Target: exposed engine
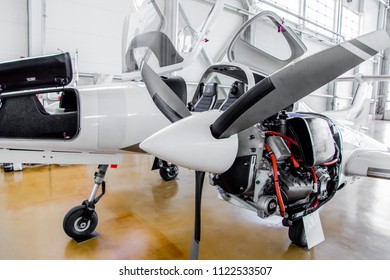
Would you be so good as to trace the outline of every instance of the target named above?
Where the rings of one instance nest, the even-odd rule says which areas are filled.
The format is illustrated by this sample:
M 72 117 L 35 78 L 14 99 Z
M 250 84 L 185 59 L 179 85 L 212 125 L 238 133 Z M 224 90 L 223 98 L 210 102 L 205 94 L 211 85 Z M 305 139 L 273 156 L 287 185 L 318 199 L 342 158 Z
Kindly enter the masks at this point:
M 286 226 L 290 225 L 294 221 L 316 210 L 325 203 L 333 196 L 337 189 L 339 177 L 340 155 L 340 136 L 335 125 L 329 119 L 313 114 L 295 114 L 282 112 L 278 115 L 244 131 L 239 134 L 239 151 L 235 161 L 229 170 L 221 174 L 210 174 L 211 184 L 219 186 L 221 196 L 228 201 L 256 211 L 259 217 L 264 218 L 277 213 L 278 208 Z

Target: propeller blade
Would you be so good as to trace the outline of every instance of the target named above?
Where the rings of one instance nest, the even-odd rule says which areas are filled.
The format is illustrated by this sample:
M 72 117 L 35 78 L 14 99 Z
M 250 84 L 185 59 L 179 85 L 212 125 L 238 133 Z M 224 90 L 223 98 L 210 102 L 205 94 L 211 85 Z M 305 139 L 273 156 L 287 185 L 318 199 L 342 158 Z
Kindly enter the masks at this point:
M 205 172 L 195 171 L 195 211 L 194 232 L 194 236 L 191 248 L 190 255 L 190 259 L 193 260 L 197 260 L 199 256 L 199 249 L 201 234 L 201 207 L 202 193 L 205 174 Z
M 159 109 L 171 122 L 175 122 L 183 118 L 187 117 L 191 115 L 190 111 L 188 109 L 182 101 L 161 79 L 151 68 L 145 61 L 142 66 L 141 74 L 146 86 L 146 87 L 154 102 Z
M 167 127 L 157 132 L 145 140 L 140 144 L 140 148 L 150 154 L 180 166 L 195 170 L 218 173 L 222 173 L 230 168 L 236 157 L 238 149 L 238 139 L 237 134 L 225 139 L 217 139 L 212 136 L 210 132 L 210 126 L 222 112 L 214 110 L 195 114 L 191 116 L 174 123 Z
M 336 78 L 382 50 L 390 47 L 390 39 L 388 34 L 384 31 L 376 31 L 345 42 L 303 59 L 284 68 L 258 83 L 249 90 L 227 109 L 211 126 L 211 131 L 214 137 L 218 139 L 228 137 L 262 121 L 280 111 Z

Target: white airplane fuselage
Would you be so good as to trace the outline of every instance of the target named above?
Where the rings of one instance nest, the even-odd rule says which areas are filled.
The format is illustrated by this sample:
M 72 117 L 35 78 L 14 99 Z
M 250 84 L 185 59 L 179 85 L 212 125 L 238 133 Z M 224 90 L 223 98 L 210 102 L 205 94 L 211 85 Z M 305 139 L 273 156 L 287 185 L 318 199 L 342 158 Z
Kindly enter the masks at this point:
M 118 84 L 76 87 L 78 99 L 79 131 L 77 135 L 71 139 L 21 139 L 15 138 L 0 138 L 0 156 L 3 162 L 48 163 L 89 164 L 120 163 L 123 152 L 140 151 L 137 145 L 150 135 L 168 125 L 169 122 L 153 103 L 143 83 L 135 82 L 124 82 Z

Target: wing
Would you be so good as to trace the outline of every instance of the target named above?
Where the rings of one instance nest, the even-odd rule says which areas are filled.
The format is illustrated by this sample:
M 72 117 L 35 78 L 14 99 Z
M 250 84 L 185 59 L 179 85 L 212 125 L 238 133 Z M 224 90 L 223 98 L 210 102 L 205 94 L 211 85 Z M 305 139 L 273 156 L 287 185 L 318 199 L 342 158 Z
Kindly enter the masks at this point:
M 373 150 L 367 149 L 362 148 L 354 151 L 349 157 L 345 164 L 344 171 L 345 175 L 350 176 L 363 176 L 380 178 L 385 179 L 390 179 L 390 153 L 382 151 Z

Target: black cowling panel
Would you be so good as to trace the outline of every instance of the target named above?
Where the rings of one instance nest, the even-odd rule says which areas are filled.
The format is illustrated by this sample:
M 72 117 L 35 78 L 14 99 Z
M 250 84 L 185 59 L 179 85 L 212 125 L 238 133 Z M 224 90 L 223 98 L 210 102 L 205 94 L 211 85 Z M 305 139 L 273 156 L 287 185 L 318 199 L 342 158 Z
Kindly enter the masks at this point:
M 216 176 L 214 180 L 216 184 L 229 193 L 237 195 L 243 193 L 248 187 L 248 181 L 249 175 L 251 171 L 251 163 L 253 160 L 254 155 L 249 155 L 247 156 L 237 157 L 234 162 L 232 166 L 225 172 Z
M 68 85 L 72 80 L 73 74 L 70 53 L 62 53 L 56 55 L 21 59 L 9 62 L 0 63 L 0 92 L 6 92 L 30 89 L 34 88 L 55 87 Z

